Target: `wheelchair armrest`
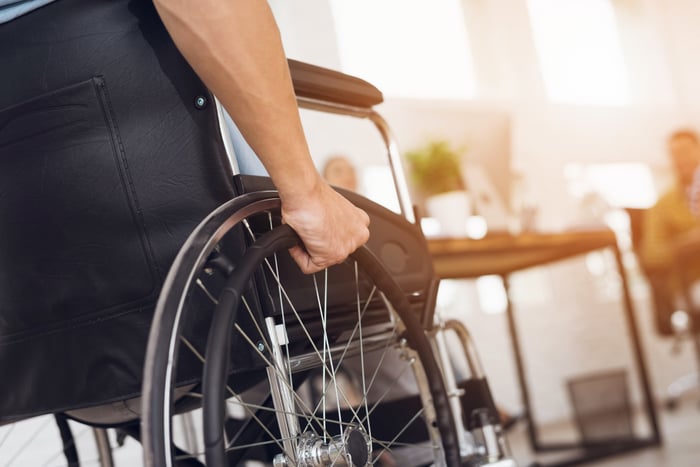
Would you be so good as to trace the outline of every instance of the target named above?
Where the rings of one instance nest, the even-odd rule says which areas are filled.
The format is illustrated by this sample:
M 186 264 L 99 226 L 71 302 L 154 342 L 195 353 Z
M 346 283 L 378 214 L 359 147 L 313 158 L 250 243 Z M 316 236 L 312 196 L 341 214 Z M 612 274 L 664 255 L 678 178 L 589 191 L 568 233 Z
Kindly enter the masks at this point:
M 383 95 L 376 87 L 364 80 L 333 70 L 290 59 L 287 59 L 295 91 L 297 97 L 304 97 L 339 104 L 369 108 L 383 102 Z

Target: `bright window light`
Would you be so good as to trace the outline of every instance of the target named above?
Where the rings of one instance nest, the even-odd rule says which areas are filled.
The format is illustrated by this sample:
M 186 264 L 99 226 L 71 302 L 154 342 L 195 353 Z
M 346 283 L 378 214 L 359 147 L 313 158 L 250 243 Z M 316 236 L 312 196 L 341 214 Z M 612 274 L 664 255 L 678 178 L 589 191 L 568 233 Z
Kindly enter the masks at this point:
M 373 201 L 395 212 L 400 213 L 400 208 L 396 192 L 395 184 L 391 170 L 388 166 L 368 166 L 361 169 L 361 178 L 362 194 Z
M 487 276 L 482 276 L 476 279 L 476 284 L 480 306 L 483 312 L 487 314 L 496 314 L 505 312 L 508 304 L 506 292 L 501 277 L 496 275 L 489 275 Z
M 655 187 L 653 175 L 648 165 L 644 163 L 628 162 L 630 163 L 613 163 L 584 165 L 576 164 L 570 164 L 566 166 L 564 171 L 568 184 L 570 193 L 577 198 L 582 198 L 589 193 L 596 193 L 602 197 L 609 206 L 616 207 L 648 208 L 656 202 L 658 195 Z
M 625 105 L 629 99 L 628 79 L 621 46 L 614 12 L 609 0 L 528 0 L 529 8 L 535 43 L 538 53 L 547 93 L 550 99 L 557 102 L 590 105 Z
M 469 98 L 474 96 L 475 84 L 471 54 L 460 0 L 444 0 L 437 2 L 428 2 L 421 0 L 332 0 L 331 4 L 338 37 L 339 51 L 343 71 L 367 80 L 378 87 L 388 96 L 418 98 Z

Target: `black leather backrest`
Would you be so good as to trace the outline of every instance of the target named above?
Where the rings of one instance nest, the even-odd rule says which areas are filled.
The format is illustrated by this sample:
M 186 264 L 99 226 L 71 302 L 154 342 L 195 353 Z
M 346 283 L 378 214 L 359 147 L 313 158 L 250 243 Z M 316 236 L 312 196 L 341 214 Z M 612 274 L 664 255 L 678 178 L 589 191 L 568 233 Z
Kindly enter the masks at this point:
M 211 95 L 173 45 L 151 2 L 138 0 L 61 0 L 0 26 L 0 251 L 0 376 L 18 390 L 2 396 L 0 414 L 37 412 L 133 394 L 140 389 L 141 368 L 152 308 L 170 264 L 189 233 L 208 213 L 235 194 L 218 132 L 217 118 Z

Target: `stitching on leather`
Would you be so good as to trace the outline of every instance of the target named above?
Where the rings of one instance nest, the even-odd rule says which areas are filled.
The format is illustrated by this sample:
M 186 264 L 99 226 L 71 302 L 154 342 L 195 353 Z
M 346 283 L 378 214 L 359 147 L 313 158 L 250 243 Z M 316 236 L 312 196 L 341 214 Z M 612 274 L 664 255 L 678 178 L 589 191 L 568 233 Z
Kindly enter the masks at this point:
M 96 93 L 100 103 L 108 107 L 102 110 L 106 121 L 116 142 L 117 147 L 113 148 L 121 163 L 120 165 L 122 169 L 120 173 L 128 185 L 129 189 L 129 195 L 130 207 L 132 214 L 140 223 L 142 241 L 146 242 L 147 246 L 145 249 L 150 261 L 151 274 L 156 273 L 153 278 L 153 288 L 156 288 L 157 277 L 160 277 L 161 273 L 153 252 L 153 247 L 148 236 L 144 217 L 136 194 L 136 190 L 129 169 L 121 137 L 117 123 L 114 117 L 114 112 L 104 76 L 98 75 L 91 80 L 95 86 Z M 155 291 L 152 289 L 149 295 Z M 115 142 L 113 139 L 113 147 Z

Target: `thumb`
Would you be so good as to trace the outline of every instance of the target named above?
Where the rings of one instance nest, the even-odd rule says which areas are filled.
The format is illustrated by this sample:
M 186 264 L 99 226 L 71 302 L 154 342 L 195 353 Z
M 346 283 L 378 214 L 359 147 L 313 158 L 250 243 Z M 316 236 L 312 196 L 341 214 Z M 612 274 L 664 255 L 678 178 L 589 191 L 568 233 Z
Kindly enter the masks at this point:
M 311 257 L 308 253 L 303 247 L 299 246 L 294 246 L 288 250 L 290 255 L 298 266 L 304 274 L 311 274 L 319 271 L 324 268 L 317 266 L 311 259 Z

